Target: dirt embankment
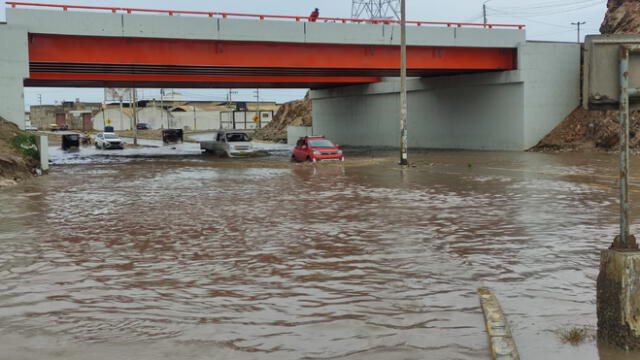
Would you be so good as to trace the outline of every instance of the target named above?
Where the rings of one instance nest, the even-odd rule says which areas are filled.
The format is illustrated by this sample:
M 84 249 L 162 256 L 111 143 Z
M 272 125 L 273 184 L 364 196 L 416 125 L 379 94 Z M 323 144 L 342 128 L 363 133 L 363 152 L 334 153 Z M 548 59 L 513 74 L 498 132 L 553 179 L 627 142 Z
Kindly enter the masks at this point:
M 28 179 L 35 175 L 37 167 L 39 169 L 39 163 L 36 159 L 37 151 L 34 150 L 31 140 L 33 136 L 19 130 L 16 125 L 7 121 L 0 117 L 0 188 L 7 186 L 14 185 L 21 181 Z M 22 151 L 18 150 L 19 147 Z
M 305 99 L 293 101 L 283 104 L 275 115 L 273 119 L 268 125 L 254 133 L 254 138 L 262 140 L 278 142 L 287 142 L 287 126 L 311 126 L 312 122 L 312 109 L 311 100 L 308 92 L 304 98 Z
M 535 146 L 530 150 L 535 151 L 564 151 L 579 150 L 614 151 L 618 149 L 619 139 L 618 110 L 600 111 L 588 111 L 580 107 L 575 110 Z M 609 0 L 607 5 L 608 9 L 600 29 L 601 34 L 635 34 L 640 33 L 640 0 Z M 632 111 L 630 118 L 630 146 L 635 149 L 640 149 L 640 112 Z
M 618 150 L 619 140 L 618 111 L 589 111 L 580 107 L 575 110 L 560 124 L 550 133 L 541 140 L 532 150 L 537 151 L 587 151 L 591 150 L 602 151 Z M 640 111 L 632 111 L 630 118 L 630 147 L 640 149 Z

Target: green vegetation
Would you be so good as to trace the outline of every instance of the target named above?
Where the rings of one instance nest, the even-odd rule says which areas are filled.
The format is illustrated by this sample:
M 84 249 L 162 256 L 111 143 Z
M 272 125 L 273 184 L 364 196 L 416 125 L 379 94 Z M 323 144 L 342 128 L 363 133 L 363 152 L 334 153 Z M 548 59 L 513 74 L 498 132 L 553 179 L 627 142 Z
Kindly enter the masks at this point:
M 593 333 L 588 328 L 584 327 L 572 327 L 567 329 L 561 330 L 559 332 L 560 339 L 565 343 L 569 343 L 573 345 L 577 345 L 587 340 L 593 339 L 594 337 Z
M 36 144 L 36 139 L 35 135 L 26 133 L 19 133 L 10 140 L 11 145 L 23 154 L 37 161 L 39 160 L 39 153 Z

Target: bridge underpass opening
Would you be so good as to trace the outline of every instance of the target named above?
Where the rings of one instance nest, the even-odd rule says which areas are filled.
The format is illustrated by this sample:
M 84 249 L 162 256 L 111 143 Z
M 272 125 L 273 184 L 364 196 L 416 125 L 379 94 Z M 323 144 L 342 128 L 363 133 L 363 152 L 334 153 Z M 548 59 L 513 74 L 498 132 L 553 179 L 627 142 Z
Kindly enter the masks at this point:
M 24 82 L 24 86 L 60 87 L 219 88 L 322 88 L 379 82 L 381 77 L 399 76 L 399 47 L 390 45 L 325 44 L 174 39 L 80 36 L 30 33 L 28 41 L 29 57 L 29 76 Z M 517 50 L 513 48 L 408 46 L 408 76 L 425 77 L 482 72 L 513 70 L 517 68 Z

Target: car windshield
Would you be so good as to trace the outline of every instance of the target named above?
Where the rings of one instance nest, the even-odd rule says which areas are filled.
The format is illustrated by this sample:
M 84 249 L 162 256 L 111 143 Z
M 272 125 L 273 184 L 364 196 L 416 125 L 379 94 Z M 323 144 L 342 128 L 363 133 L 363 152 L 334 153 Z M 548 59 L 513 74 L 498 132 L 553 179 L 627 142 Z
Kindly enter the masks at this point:
M 117 135 L 113 134 L 111 134 L 105 133 L 104 136 L 105 139 L 119 139 Z
M 246 142 L 250 141 L 250 140 L 247 134 L 241 133 L 227 133 L 226 136 L 228 142 Z
M 310 147 L 313 148 L 332 148 L 336 146 L 330 141 L 325 139 L 321 139 L 323 140 L 309 140 L 308 142 Z

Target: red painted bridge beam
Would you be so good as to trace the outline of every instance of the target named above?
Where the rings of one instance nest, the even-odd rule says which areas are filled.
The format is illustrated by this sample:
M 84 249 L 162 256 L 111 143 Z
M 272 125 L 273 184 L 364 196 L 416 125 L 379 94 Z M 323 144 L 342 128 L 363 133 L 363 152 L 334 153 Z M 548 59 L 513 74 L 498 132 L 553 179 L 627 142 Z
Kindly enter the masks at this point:
M 29 34 L 29 59 L 31 63 L 109 64 L 209 66 L 224 67 L 304 69 L 397 69 L 399 65 L 399 46 L 290 43 L 279 43 L 170 39 L 107 37 Z M 408 69 L 428 70 L 433 69 L 493 70 L 511 70 L 516 68 L 516 48 L 494 48 L 411 46 L 407 49 Z
M 328 76 L 221 76 L 184 75 L 150 74 L 115 74 L 93 73 L 32 73 L 29 80 L 46 80 L 64 82 L 102 81 L 103 82 L 130 82 L 151 83 L 163 82 L 170 83 L 174 82 L 187 83 L 234 83 L 251 85 L 247 87 L 256 87 L 255 84 L 268 83 L 307 84 L 311 83 L 324 84 L 344 84 L 371 83 L 380 81 L 380 77 L 358 77 L 346 76 L 342 77 Z

